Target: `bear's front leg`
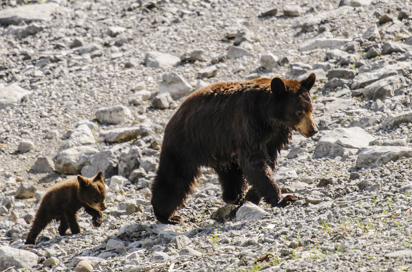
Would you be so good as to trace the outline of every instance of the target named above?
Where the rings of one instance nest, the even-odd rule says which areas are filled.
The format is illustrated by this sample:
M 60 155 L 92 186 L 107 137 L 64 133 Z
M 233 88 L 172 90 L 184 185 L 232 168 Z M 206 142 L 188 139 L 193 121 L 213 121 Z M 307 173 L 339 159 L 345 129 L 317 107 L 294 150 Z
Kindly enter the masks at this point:
M 100 227 L 102 223 L 103 217 L 103 216 L 102 212 L 96 210 L 87 206 L 84 206 L 85 210 L 88 214 L 92 216 L 92 223 L 94 227 Z
M 281 191 L 277 184 L 273 178 L 271 169 L 267 163 L 265 159 L 265 154 L 261 151 L 254 151 L 242 150 L 240 158 L 240 162 L 245 176 L 248 181 L 253 187 L 256 192 L 256 199 L 259 203 L 259 197 L 263 197 L 267 203 L 272 205 L 274 207 L 284 207 L 288 205 L 297 200 L 297 198 L 290 196 L 283 198 L 281 194 Z

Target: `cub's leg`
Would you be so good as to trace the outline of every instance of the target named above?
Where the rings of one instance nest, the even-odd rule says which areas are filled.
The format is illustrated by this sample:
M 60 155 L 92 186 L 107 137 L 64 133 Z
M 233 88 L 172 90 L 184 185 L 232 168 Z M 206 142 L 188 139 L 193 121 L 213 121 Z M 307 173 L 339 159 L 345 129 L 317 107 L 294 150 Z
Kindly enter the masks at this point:
M 170 154 L 169 155 L 161 154 L 157 175 L 152 184 L 152 196 L 151 203 L 156 217 L 159 222 L 166 224 L 176 224 L 180 223 L 181 219 L 179 216 L 174 216 L 174 212 L 180 207 L 183 206 L 184 201 L 188 195 L 192 193 L 195 179 L 198 174 L 198 168 L 187 161 L 177 159 L 176 157 Z
M 72 234 L 76 234 L 80 233 L 80 227 L 77 220 L 77 212 L 73 213 L 67 213 L 66 212 L 65 217 L 70 227 L 71 232 Z
M 232 162 L 229 166 L 225 167 L 216 167 L 215 170 L 217 173 L 223 190 L 222 197 L 225 202 L 229 204 L 243 204 L 244 200 L 245 193 L 248 187 L 247 183 L 243 177 L 243 172 L 240 168 L 238 164 Z
M 62 216 L 60 221 L 60 225 L 58 229 L 59 233 L 61 236 L 66 235 L 66 232 L 69 227 L 69 226 L 64 216 Z
M 35 244 L 36 239 L 37 237 L 41 232 L 53 219 L 48 213 L 44 211 L 41 205 L 38 211 L 32 224 L 32 226 L 28 234 L 25 244 Z

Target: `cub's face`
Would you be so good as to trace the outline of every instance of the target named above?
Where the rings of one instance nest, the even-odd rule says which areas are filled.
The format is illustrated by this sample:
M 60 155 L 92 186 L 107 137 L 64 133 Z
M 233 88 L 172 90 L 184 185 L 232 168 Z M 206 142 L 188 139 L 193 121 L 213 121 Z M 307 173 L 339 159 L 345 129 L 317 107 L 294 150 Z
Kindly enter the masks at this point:
M 91 178 L 86 178 L 79 175 L 77 176 L 80 187 L 80 192 L 79 197 L 82 202 L 88 206 L 98 211 L 102 211 L 107 208 L 105 200 L 106 198 L 106 190 L 102 170 L 97 175 Z
M 316 75 L 312 73 L 309 77 L 301 81 L 293 80 L 287 80 L 278 78 L 274 78 L 271 83 L 271 89 L 276 99 L 276 103 L 281 105 L 281 111 L 280 115 L 285 124 L 301 133 L 304 137 L 308 138 L 316 134 L 318 131 L 312 117 L 312 106 L 310 94 L 310 90 L 314 84 L 316 79 Z

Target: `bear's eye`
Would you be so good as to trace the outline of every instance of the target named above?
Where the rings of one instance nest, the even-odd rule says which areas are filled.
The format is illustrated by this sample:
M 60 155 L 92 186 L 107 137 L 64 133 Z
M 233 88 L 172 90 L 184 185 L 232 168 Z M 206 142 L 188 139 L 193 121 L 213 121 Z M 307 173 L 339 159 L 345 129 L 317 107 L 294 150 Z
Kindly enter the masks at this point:
M 96 197 L 94 200 L 95 203 L 98 203 L 99 201 L 98 197 L 97 199 Z
M 305 114 L 301 111 L 299 111 L 296 113 L 298 117 L 301 117 Z

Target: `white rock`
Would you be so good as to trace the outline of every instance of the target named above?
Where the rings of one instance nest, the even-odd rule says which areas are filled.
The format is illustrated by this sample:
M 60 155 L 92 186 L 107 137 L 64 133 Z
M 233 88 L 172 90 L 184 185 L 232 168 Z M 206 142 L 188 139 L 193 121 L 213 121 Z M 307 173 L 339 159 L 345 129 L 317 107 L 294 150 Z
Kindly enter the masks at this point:
M 72 260 L 73 267 L 76 267 L 79 262 L 84 261 L 88 262 L 90 264 L 94 267 L 95 267 L 100 264 L 102 265 L 106 265 L 107 263 L 108 262 L 104 259 L 96 257 L 92 257 L 86 256 L 82 257 L 78 256 L 79 257 L 74 257 Z
M 229 59 L 240 58 L 246 56 L 251 56 L 251 53 L 247 50 L 241 47 L 237 46 L 230 46 L 227 53 L 227 58 Z
M 128 178 L 134 170 L 139 168 L 140 164 L 141 154 L 140 148 L 136 146 L 131 146 L 131 147 L 124 150 L 121 153 L 118 165 L 118 169 L 119 175 L 121 175 L 124 177 Z
M 279 58 L 273 54 L 269 53 L 270 54 L 263 55 L 261 56 L 260 61 L 261 66 L 267 70 L 271 71 L 274 67 L 275 68 L 279 66 Z
M 136 138 L 140 136 L 140 127 L 130 127 L 126 128 L 118 128 L 110 130 L 102 131 L 100 134 L 104 139 L 106 142 L 115 143 L 125 142 Z
M 126 107 L 121 105 L 116 105 L 118 106 L 99 108 L 96 112 L 96 117 L 99 121 L 100 122 L 106 124 L 119 124 L 127 121 L 131 118 L 131 114 L 130 110 Z
M 285 16 L 294 17 L 301 16 L 302 12 L 302 10 L 300 6 L 298 5 L 285 5 L 283 8 L 283 12 Z
M 202 256 L 202 253 L 190 247 L 183 247 L 185 248 L 181 249 L 179 254 L 182 255 L 194 256 L 198 257 Z
M 122 33 L 126 31 L 127 30 L 123 27 L 109 27 L 108 30 L 108 35 L 112 37 L 115 37 Z
M 29 91 L 28 91 L 22 88 L 16 84 L 11 84 L 7 86 L 0 84 L 0 110 L 5 108 L 8 107 L 13 107 L 19 104 L 22 100 L 33 92 Z
M 237 221 L 244 220 L 248 221 L 261 219 L 261 218 L 268 213 L 258 206 L 248 201 L 247 201 L 240 207 L 236 213 L 236 219 Z
M 16 192 L 15 198 L 20 199 L 24 199 L 34 197 L 36 192 L 36 189 L 32 184 L 22 183 Z
M 80 174 L 81 169 L 88 163 L 90 157 L 98 152 L 98 150 L 94 148 L 86 146 L 79 146 L 68 149 L 62 151 L 57 154 L 56 162 L 55 163 L 56 171 L 63 174 Z
M 26 268 L 24 269 L 30 268 L 36 265 L 37 265 L 38 256 L 35 254 L 31 252 L 24 250 L 17 249 L 7 246 L 0 246 L 0 270 L 5 270 L 8 268 L 13 267 L 17 269 L 22 268 Z
M 315 148 L 313 156 L 315 158 L 320 158 L 329 156 L 331 157 L 342 156 L 345 152 L 345 148 L 354 149 L 360 149 L 368 146 L 370 142 L 374 141 L 374 137 L 369 134 L 361 128 L 357 127 L 353 127 L 351 128 L 338 128 L 333 130 L 329 132 L 319 140 Z
M 153 253 L 152 252 L 151 260 L 157 262 L 164 262 L 170 259 L 170 257 L 167 253 L 158 251 L 157 251 Z
M 134 93 L 134 94 L 130 96 L 128 101 L 130 105 L 131 104 L 135 105 L 140 105 L 145 101 L 150 99 L 152 94 L 151 93 L 150 91 L 146 90 L 141 90 Z
M 277 181 L 282 182 L 289 181 L 287 180 L 298 178 L 298 176 L 296 172 L 293 168 L 284 167 L 280 167 L 275 171 L 274 175 L 274 179 Z
M 108 178 L 118 173 L 117 166 L 119 161 L 119 157 L 123 147 L 120 145 L 112 145 L 114 146 L 105 147 L 103 148 L 95 154 L 91 155 L 88 159 L 87 163 L 81 170 L 81 174 L 86 177 L 92 177 L 100 171 L 104 172 L 103 173 L 105 178 Z
M 121 252 L 125 250 L 125 246 L 124 242 L 116 239 L 109 239 L 106 245 L 106 250 L 110 250 L 114 249 L 118 252 Z
M 188 245 L 191 243 L 191 239 L 184 235 L 181 235 L 174 237 L 170 243 L 175 245 L 175 248 L 179 250 Z
M 408 123 L 412 122 L 412 111 L 408 111 L 408 112 L 403 113 L 396 116 L 390 116 L 385 119 L 381 126 L 381 128 L 388 129 L 392 129 L 396 128 L 402 123 Z
M 362 94 L 367 98 L 375 100 L 378 99 L 384 100 L 387 97 L 393 97 L 396 91 L 402 86 L 405 81 L 403 77 L 399 76 L 394 76 L 390 77 L 384 78 L 373 83 L 367 86 L 362 90 Z
M 166 92 L 165 93 L 161 93 L 155 96 L 155 97 L 152 102 L 152 107 L 156 109 L 165 109 L 169 108 L 173 100 L 170 94 Z
M 195 60 L 201 61 L 205 60 L 204 51 L 203 49 L 195 49 L 184 53 L 180 58 L 183 61 L 197 61 Z
M 215 76 L 217 76 L 216 75 L 218 71 L 217 67 L 215 65 L 211 65 L 199 70 L 199 71 L 197 75 L 198 78 L 209 78 Z
M 19 152 L 24 153 L 26 153 L 32 150 L 34 146 L 33 142 L 28 140 L 25 140 L 20 142 L 18 148 Z
M 137 84 L 133 86 L 131 90 L 134 92 L 142 90 L 145 90 L 146 88 L 146 86 L 145 82 L 141 82 L 137 83 Z
M 125 185 L 130 183 L 130 181 L 128 181 L 128 179 L 121 176 L 112 176 L 110 180 L 110 183 L 109 188 L 112 189 L 116 187 L 117 184 L 120 188 Z
M 303 43 L 304 44 L 299 47 L 299 50 L 303 52 L 305 51 L 309 51 L 317 49 L 323 49 L 330 48 L 328 49 L 338 48 L 351 41 L 351 39 L 333 38 L 316 38 Z
M 189 95 L 192 90 L 191 86 L 184 78 L 177 74 L 173 72 L 174 73 L 165 74 L 162 76 L 162 80 L 159 85 L 159 93 L 169 92 L 173 99 L 178 99 L 184 96 L 185 96 Z
M 156 159 L 153 157 L 146 157 L 141 160 L 141 162 L 140 167 L 144 169 L 147 172 L 155 172 L 157 165 Z
M 158 68 L 166 68 L 175 66 L 180 62 L 180 58 L 177 57 L 169 54 L 158 52 L 153 51 L 146 54 L 145 61 L 145 63 L 147 67 Z
M 380 39 L 379 29 L 378 28 L 376 24 L 374 24 L 368 28 L 362 35 L 363 39 L 374 41 Z
M 11 24 L 18 25 L 23 22 L 27 24 L 36 21 L 50 21 L 52 18 L 52 14 L 56 11 L 59 6 L 53 3 L 46 3 L 44 4 L 38 4 L 26 5 L 15 8 L 7 8 L 0 11 L 0 23 L 6 25 Z
M 390 161 L 395 161 L 402 157 L 412 157 L 412 148 L 408 147 L 394 146 L 373 146 L 362 149 L 358 155 L 356 163 L 356 167 L 360 168 L 364 168 L 375 167 L 384 164 L 388 163 Z
M 88 145 L 96 143 L 96 140 L 91 129 L 90 128 L 88 124 L 83 124 L 76 127 L 76 128 L 70 135 L 69 139 L 63 142 L 61 146 L 59 148 L 60 151 L 66 149 L 77 146 L 86 145 Z

